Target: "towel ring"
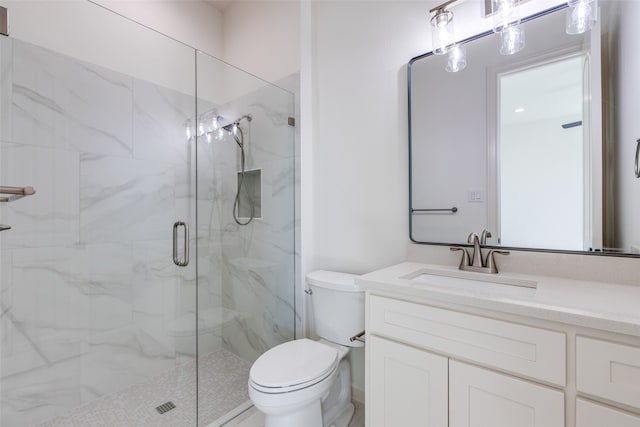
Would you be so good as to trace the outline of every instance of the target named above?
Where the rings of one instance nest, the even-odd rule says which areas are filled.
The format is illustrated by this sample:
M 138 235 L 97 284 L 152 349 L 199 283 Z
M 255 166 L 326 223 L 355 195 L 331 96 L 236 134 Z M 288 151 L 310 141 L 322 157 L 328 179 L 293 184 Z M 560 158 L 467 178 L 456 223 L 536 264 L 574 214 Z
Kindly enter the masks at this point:
M 635 158 L 635 174 L 636 178 L 640 178 L 640 138 L 639 140 L 638 138 L 637 143 Z

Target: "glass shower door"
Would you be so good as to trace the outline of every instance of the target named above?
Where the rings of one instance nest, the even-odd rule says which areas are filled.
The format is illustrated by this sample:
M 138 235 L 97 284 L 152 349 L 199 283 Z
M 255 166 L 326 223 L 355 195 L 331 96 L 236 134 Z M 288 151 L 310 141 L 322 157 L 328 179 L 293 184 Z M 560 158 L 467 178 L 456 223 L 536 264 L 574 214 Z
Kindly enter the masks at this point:
M 196 425 L 196 255 L 195 139 L 185 132 L 187 124 L 195 119 L 195 50 L 87 2 L 53 2 L 16 2 L 9 14 L 19 22 L 48 14 L 60 19 L 41 19 L 52 27 L 23 32 L 18 24 L 12 26 L 15 36 L 0 38 L 0 187 L 34 187 L 35 194 L 0 202 L 0 223 L 9 227 L 0 232 L 0 424 L 4 427 L 39 425 L 106 425 Z M 63 27 L 65 13 L 85 16 L 74 28 Z M 186 262 L 185 240 L 190 247 L 190 262 Z M 179 222 L 190 225 L 190 239 L 185 239 L 186 227 Z
M 250 365 L 268 349 L 295 338 L 294 236 L 295 232 L 294 199 L 294 101 L 291 93 L 198 51 L 197 59 L 198 119 L 194 126 L 197 138 L 198 192 L 198 311 L 199 315 L 198 378 L 199 424 L 205 426 L 217 419 L 228 419 L 250 406 L 247 387 Z

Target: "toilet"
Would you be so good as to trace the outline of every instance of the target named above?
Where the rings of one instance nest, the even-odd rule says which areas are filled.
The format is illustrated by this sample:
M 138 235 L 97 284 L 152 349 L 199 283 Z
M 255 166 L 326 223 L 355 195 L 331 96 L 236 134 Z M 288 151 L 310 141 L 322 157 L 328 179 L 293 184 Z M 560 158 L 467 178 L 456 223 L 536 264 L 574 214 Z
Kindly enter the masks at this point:
M 302 339 L 281 344 L 267 351 L 254 362 L 250 371 L 249 386 L 249 396 L 255 407 L 265 414 L 265 427 L 347 427 L 353 415 L 354 407 L 351 401 L 351 372 L 347 356 L 351 347 L 362 347 L 362 342 L 350 341 L 351 337 L 364 330 L 364 291 L 353 282 L 357 275 L 327 271 L 315 271 L 306 276 L 318 340 Z

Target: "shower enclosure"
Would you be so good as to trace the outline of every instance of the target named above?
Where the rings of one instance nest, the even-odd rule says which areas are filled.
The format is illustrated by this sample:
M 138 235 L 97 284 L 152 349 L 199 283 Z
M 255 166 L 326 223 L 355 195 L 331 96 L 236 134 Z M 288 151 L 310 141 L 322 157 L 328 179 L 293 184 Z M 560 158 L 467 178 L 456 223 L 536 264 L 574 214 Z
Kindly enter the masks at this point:
M 27 2 L 10 2 L 14 36 L 0 36 L 0 186 L 2 191 L 32 187 L 33 195 L 0 195 L 0 301 L 0 424 L 4 427 L 37 425 L 190 426 L 220 425 L 249 406 L 246 388 L 250 364 L 265 350 L 294 337 L 294 133 L 288 119 L 294 114 L 292 94 L 179 42 L 162 35 L 89 2 L 44 2 L 35 8 Z M 20 31 L 20 25 L 40 15 L 81 14 L 87 23 L 71 28 L 56 24 L 56 19 L 42 19 L 36 30 Z M 232 132 L 243 135 L 242 150 Z

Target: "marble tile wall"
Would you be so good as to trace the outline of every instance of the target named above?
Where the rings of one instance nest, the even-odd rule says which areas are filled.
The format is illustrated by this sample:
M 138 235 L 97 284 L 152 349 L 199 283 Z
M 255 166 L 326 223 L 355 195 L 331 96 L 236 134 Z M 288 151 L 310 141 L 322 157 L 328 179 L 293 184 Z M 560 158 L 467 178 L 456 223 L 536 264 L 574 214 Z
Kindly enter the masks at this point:
M 178 319 L 195 312 L 195 266 L 182 270 L 172 263 L 172 223 L 179 219 L 194 222 L 195 148 L 185 137 L 184 122 L 195 115 L 195 98 L 9 38 L 0 38 L 0 184 L 5 185 L 33 185 L 38 192 L 33 196 L 0 205 L 0 223 L 12 225 L 12 230 L 0 234 L 0 424 L 5 427 L 30 425 L 61 414 L 74 407 L 171 369 L 195 354 L 195 339 L 182 340 L 188 326 L 176 327 Z

